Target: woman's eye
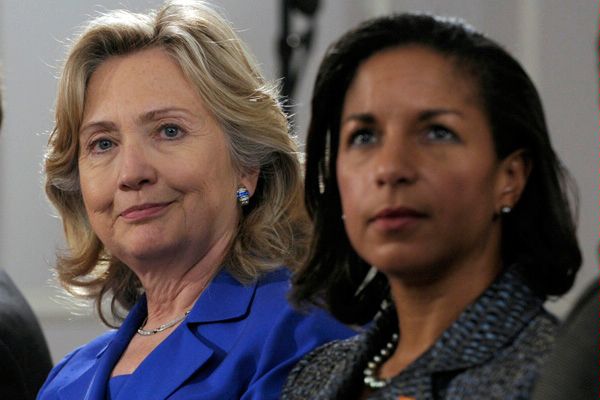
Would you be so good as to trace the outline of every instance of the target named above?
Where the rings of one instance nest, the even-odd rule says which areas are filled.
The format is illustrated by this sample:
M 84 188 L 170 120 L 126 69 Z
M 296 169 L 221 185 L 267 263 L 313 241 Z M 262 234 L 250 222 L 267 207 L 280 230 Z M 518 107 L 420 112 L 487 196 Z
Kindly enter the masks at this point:
M 449 129 L 443 126 L 435 125 L 429 128 L 426 135 L 428 139 L 436 141 L 457 141 L 458 139 L 457 135 Z
M 358 146 L 371 144 L 376 143 L 377 137 L 375 133 L 370 129 L 359 129 L 352 134 L 350 138 L 350 146 Z
M 114 143 L 112 140 L 105 138 L 99 138 L 101 139 L 94 140 L 90 145 L 91 151 L 96 153 L 100 153 L 105 152 L 109 150 L 113 147 Z
M 173 125 L 166 125 L 161 128 L 161 133 L 165 139 L 175 139 L 182 135 L 182 130 L 177 126 Z

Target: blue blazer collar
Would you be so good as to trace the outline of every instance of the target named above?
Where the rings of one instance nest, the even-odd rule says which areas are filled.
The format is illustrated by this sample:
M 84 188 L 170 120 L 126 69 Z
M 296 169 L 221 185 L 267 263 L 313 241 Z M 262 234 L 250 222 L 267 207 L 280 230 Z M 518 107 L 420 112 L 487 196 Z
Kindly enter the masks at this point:
M 249 285 L 244 285 L 235 279 L 224 267 L 216 276 L 197 301 L 186 320 L 188 325 L 196 323 L 207 323 L 220 322 L 243 317 L 248 313 L 256 288 L 256 283 Z
M 223 268 L 205 290 L 195 304 L 186 320 L 185 325 L 180 326 L 147 357 L 131 376 L 119 394 L 119 398 L 143 398 L 148 400 L 163 399 L 167 397 L 187 380 L 190 376 L 207 362 L 213 352 L 196 333 L 198 325 L 243 319 L 247 316 L 256 290 L 256 283 L 247 286 L 240 283 Z M 61 399 L 73 399 L 96 400 L 105 399 L 107 386 L 112 370 L 147 315 L 146 297 L 142 296 L 127 317 L 111 341 L 98 352 L 96 362 L 89 369 L 59 392 Z M 173 360 L 176 364 L 165 364 L 164 360 Z

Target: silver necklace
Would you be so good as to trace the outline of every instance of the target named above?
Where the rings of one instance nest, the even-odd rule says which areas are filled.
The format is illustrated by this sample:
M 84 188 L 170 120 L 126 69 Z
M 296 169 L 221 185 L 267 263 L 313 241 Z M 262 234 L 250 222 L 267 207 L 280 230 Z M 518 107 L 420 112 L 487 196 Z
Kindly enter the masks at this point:
M 384 361 L 388 359 L 396 346 L 399 337 L 397 333 L 393 333 L 391 340 L 387 342 L 383 349 L 376 353 L 372 360 L 367 363 L 367 367 L 363 370 L 364 378 L 364 384 L 371 389 L 379 389 L 388 385 L 391 380 L 391 378 L 380 379 L 377 375 L 377 371 Z
M 159 326 L 159 327 L 152 329 L 147 330 L 143 328 L 147 322 L 147 316 L 140 328 L 137 329 L 137 334 L 144 336 L 150 336 L 161 332 L 172 327 L 180 322 L 184 320 L 191 311 L 190 309 L 183 314 L 185 315 L 178 317 L 175 319 Z

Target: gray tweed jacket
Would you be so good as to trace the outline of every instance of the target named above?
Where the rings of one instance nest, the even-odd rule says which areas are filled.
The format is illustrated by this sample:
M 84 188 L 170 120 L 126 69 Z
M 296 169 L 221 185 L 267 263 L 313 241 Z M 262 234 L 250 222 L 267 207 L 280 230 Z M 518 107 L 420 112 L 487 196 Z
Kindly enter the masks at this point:
M 503 274 L 472 304 L 461 315 L 440 337 L 432 347 L 382 389 L 375 391 L 368 398 L 374 400 L 397 399 L 401 396 L 422 400 L 439 399 L 479 399 L 494 400 L 529 399 L 541 365 L 551 349 L 557 329 L 557 320 L 543 309 L 543 300 L 533 294 L 515 271 L 508 271 Z M 315 350 L 298 363 L 291 373 L 282 393 L 282 400 L 306 400 L 356 399 L 363 389 L 363 371 L 367 363 L 389 338 L 397 325 L 394 311 L 390 306 L 367 332 L 350 339 L 329 343 Z

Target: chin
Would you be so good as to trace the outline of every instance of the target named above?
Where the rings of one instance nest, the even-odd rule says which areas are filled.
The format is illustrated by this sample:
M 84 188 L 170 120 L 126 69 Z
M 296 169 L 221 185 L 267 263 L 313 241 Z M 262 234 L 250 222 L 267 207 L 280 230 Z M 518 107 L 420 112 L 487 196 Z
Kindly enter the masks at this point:
M 390 255 L 365 258 L 370 264 L 375 266 L 381 272 L 388 276 L 407 276 L 416 276 L 430 273 L 428 272 L 436 268 L 432 266 L 435 264 L 432 260 L 419 258 L 414 257 L 414 253 L 411 257 L 404 254 L 392 254 Z
M 160 259 L 164 259 L 170 254 L 176 254 L 178 248 L 172 243 L 164 242 L 164 237 L 156 237 L 146 238 L 148 237 L 135 240 L 130 240 L 115 247 L 115 251 L 112 251 L 113 254 L 128 265 L 134 264 L 135 262 L 146 261 L 154 261 Z

